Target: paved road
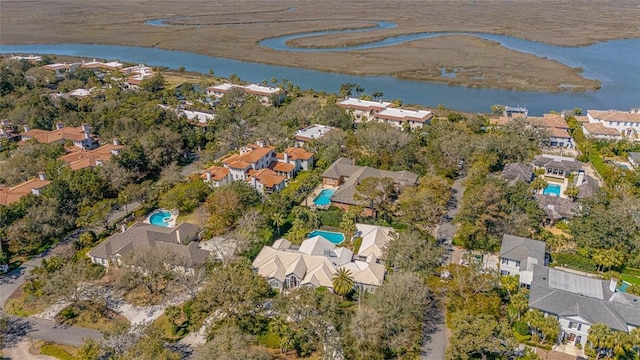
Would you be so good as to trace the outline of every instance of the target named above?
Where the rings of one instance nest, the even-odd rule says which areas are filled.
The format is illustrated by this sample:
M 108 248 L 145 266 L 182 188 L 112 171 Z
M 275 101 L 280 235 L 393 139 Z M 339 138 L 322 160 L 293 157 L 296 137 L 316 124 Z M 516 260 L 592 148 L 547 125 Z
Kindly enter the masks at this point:
M 436 323 L 430 326 L 426 322 L 424 327 L 422 353 L 421 359 L 436 360 L 444 359 L 447 345 L 447 341 L 445 319 L 446 313 L 441 309 L 435 309 L 436 312 L 430 316 L 431 319 L 436 318 Z M 442 244 L 445 250 L 445 254 L 443 257 L 443 265 L 450 262 L 453 250 L 452 245 L 452 240 L 458 227 L 451 222 L 460 209 L 460 205 L 465 188 L 463 185 L 464 178 L 455 181 L 452 188 L 452 197 L 446 219 L 435 228 L 436 237 Z
M 0 276 L 0 307 L 3 308 L 8 299 L 25 281 L 27 276 L 34 268 L 41 265 L 42 257 L 36 257 L 24 263 L 18 268 L 7 274 Z

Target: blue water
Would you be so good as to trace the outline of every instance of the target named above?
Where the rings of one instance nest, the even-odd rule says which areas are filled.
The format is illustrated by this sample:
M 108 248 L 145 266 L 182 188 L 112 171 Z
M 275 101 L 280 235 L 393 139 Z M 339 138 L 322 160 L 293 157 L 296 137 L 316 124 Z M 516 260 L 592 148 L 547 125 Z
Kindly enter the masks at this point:
M 345 240 L 345 238 L 344 234 L 335 232 L 324 231 L 320 230 L 314 230 L 314 231 L 308 234 L 308 238 L 311 238 L 317 236 L 321 236 L 333 243 L 337 245 L 341 243 Z
M 159 211 L 154 213 L 149 217 L 149 222 L 153 225 L 168 227 L 169 223 L 164 220 L 172 216 L 170 212 L 164 211 Z
M 386 99 L 399 98 L 406 104 L 417 104 L 432 107 L 442 104 L 447 107 L 470 112 L 489 112 L 492 104 L 526 105 L 531 115 L 540 115 L 551 110 L 571 109 L 578 107 L 585 109 L 615 109 L 626 110 L 639 105 L 640 99 L 640 39 L 615 40 L 577 48 L 560 47 L 504 36 L 488 34 L 474 34 L 484 38 L 498 41 L 504 46 L 556 60 L 571 66 L 584 68 L 583 75 L 600 80 L 603 87 L 598 91 L 552 93 L 516 91 L 485 88 L 481 89 L 451 86 L 442 84 L 400 79 L 388 76 L 359 76 L 315 71 L 306 69 L 247 62 L 184 52 L 158 49 L 126 46 L 75 44 L 0 45 L 0 53 L 52 54 L 110 59 L 135 63 L 145 63 L 151 66 L 161 66 L 176 69 L 183 65 L 187 70 L 207 74 L 212 68 L 218 76 L 227 77 L 234 72 L 243 80 L 258 83 L 273 76 L 279 79 L 286 78 L 302 88 L 337 93 L 342 83 L 356 83 L 365 88 L 367 92 L 383 91 Z M 390 39 L 388 44 L 394 44 Z
M 553 195 L 558 197 L 560 196 L 561 186 L 554 184 L 548 184 L 543 191 L 543 195 Z
M 623 281 L 621 285 L 620 286 L 617 290 L 622 291 L 620 292 L 625 292 L 625 294 L 628 287 L 630 284 L 630 283 Z
M 335 191 L 335 189 L 323 189 L 316 197 L 313 201 L 314 204 L 319 206 L 328 205 L 331 203 L 331 197 Z

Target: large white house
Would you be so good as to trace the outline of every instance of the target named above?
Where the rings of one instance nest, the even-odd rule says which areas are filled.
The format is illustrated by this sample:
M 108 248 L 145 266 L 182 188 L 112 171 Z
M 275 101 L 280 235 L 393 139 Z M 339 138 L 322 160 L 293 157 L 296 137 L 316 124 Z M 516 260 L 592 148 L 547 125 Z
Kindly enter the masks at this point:
M 365 100 L 354 98 L 348 98 L 337 103 L 338 106 L 347 110 L 353 114 L 356 122 L 361 122 L 374 121 L 391 125 L 403 131 L 405 128 L 416 129 L 423 128 L 425 124 L 429 124 L 434 114 L 428 110 L 417 110 L 396 108 L 391 102 Z
M 554 316 L 559 320 L 561 329 L 560 340 L 567 341 L 575 345 L 585 346 L 590 328 L 593 324 L 602 323 L 614 330 L 628 332 L 640 326 L 640 297 L 616 290 L 616 280 L 603 280 L 567 272 L 535 264 L 533 271 L 533 276 L 529 298 L 529 307 L 541 311 L 547 316 Z
M 620 140 L 625 138 L 631 141 L 640 141 L 640 111 L 637 109 L 633 109 L 627 112 L 623 111 L 607 110 L 587 110 L 588 123 L 583 124 L 583 130 L 585 134 L 590 137 L 605 139 L 615 139 Z
M 326 287 L 333 292 L 333 275 L 341 268 L 347 269 L 351 273 L 355 288 L 367 291 L 373 291 L 383 283 L 385 274 L 385 267 L 381 264 L 355 260 L 352 251 L 346 248 L 337 246 L 322 236 L 316 236 L 305 240 L 300 246 L 293 245 L 286 239 L 276 240 L 272 246 L 265 246 L 253 262 L 253 267 L 258 273 L 266 278 L 272 288 L 282 290 L 304 286 L 315 287 Z
M 357 255 L 358 259 L 364 261 L 371 263 L 379 262 L 388 244 L 393 238 L 395 232 L 393 228 L 366 224 L 357 223 L 356 226 L 356 232 L 355 236 L 358 236 L 362 238 L 361 246 L 359 247 Z
M 237 85 L 229 83 L 224 83 L 206 88 L 207 95 L 217 98 L 222 98 L 224 94 L 230 91 L 231 89 L 236 88 L 240 89 L 247 94 L 253 95 L 257 96 L 261 103 L 266 106 L 271 106 L 274 102 L 278 103 L 283 100 L 283 96 L 282 89 L 275 87 L 262 86 L 257 84 L 241 85 Z

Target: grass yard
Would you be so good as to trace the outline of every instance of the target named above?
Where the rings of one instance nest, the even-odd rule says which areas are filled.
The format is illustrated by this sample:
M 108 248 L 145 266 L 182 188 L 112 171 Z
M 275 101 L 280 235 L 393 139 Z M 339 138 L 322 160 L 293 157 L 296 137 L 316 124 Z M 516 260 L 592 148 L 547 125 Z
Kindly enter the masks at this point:
M 31 316 L 39 313 L 45 310 L 48 305 L 42 301 L 34 297 L 29 296 L 23 292 L 23 288 L 19 287 L 9 298 L 5 305 L 5 312 L 8 314 L 23 317 Z
M 621 276 L 622 280 L 623 280 L 631 284 L 637 285 L 640 286 L 640 277 L 636 277 L 631 275 L 623 274 Z
M 40 346 L 38 350 L 40 354 L 45 355 L 52 356 L 58 359 L 63 360 L 74 360 L 78 359 L 77 354 L 79 349 L 75 347 L 59 344 L 46 342 Z

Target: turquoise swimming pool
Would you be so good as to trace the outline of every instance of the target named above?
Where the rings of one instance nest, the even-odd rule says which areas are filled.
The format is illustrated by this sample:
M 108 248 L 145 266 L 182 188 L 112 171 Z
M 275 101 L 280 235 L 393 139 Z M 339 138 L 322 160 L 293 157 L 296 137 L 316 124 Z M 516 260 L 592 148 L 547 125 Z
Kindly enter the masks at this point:
M 619 291 L 627 293 L 626 292 L 626 291 L 628 287 L 631 284 L 625 281 L 623 281 L 621 285 L 618 288 Z
M 336 232 L 325 231 L 321 230 L 314 230 L 314 231 L 308 234 L 308 238 L 311 238 L 317 236 L 321 236 L 325 238 L 331 242 L 337 245 L 341 243 L 345 240 L 345 238 L 344 234 Z
M 561 186 L 556 184 L 548 184 L 543 191 L 543 195 L 551 195 L 559 197 L 560 195 L 561 190 Z
M 314 204 L 318 206 L 322 206 L 329 205 L 331 202 L 331 197 L 335 191 L 335 189 L 323 189 L 315 198 L 313 201 Z
M 149 217 L 149 223 L 153 225 L 167 227 L 171 224 L 169 222 L 171 219 L 172 215 L 170 212 L 166 211 L 158 211 L 154 213 Z

